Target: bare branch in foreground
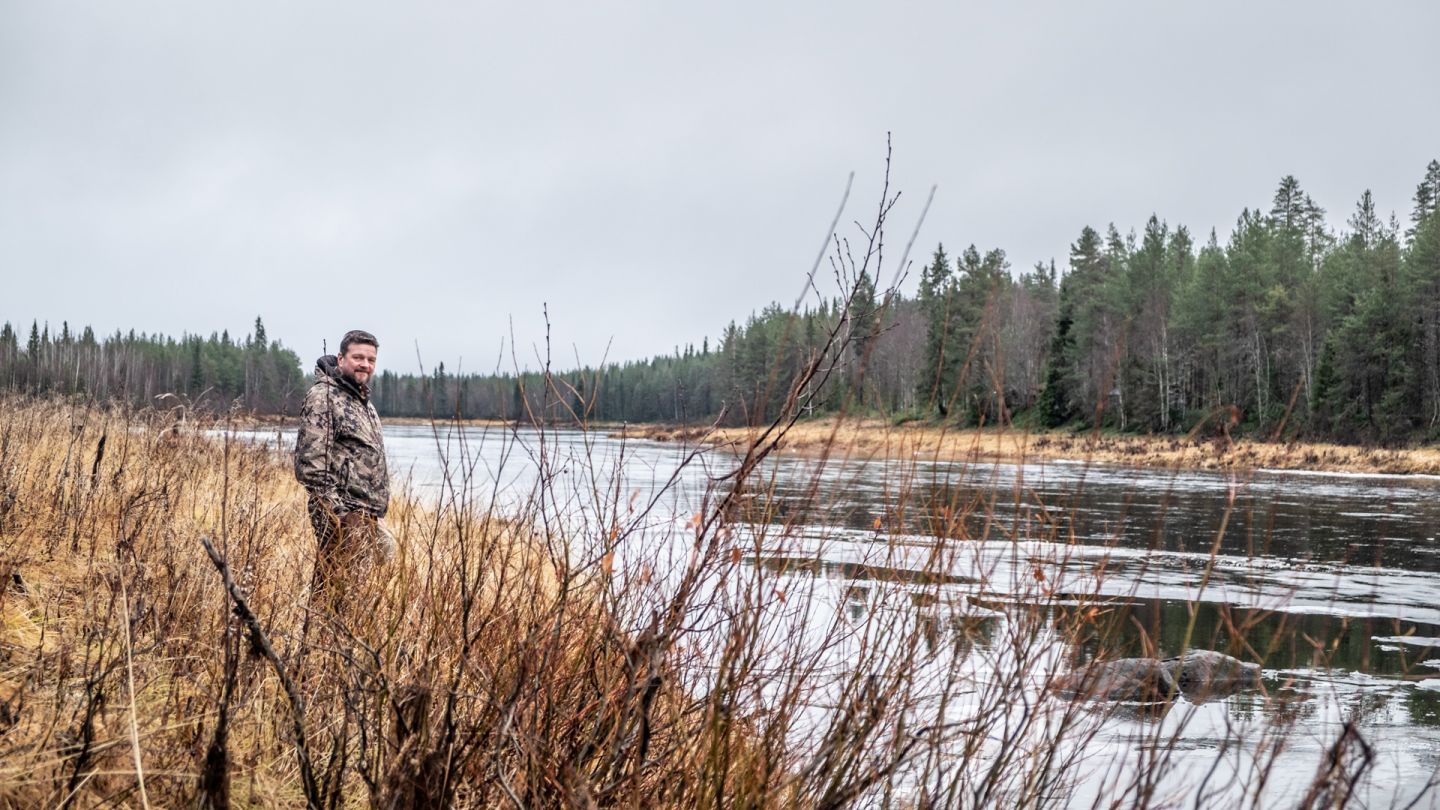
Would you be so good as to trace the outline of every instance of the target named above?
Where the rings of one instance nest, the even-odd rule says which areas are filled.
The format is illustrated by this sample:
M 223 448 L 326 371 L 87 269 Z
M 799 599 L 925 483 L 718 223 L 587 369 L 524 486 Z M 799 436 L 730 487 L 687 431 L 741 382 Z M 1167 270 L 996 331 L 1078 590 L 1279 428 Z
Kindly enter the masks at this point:
M 212 562 L 220 573 L 236 614 L 242 621 L 249 632 L 253 645 L 271 665 L 280 679 L 291 706 L 292 727 L 295 738 L 298 764 L 308 807 L 312 810 L 319 810 L 325 806 L 324 795 L 317 783 L 307 744 L 304 716 L 304 701 L 297 685 L 287 671 L 253 612 L 235 582 L 228 564 L 207 538 L 201 537 L 199 541 Z

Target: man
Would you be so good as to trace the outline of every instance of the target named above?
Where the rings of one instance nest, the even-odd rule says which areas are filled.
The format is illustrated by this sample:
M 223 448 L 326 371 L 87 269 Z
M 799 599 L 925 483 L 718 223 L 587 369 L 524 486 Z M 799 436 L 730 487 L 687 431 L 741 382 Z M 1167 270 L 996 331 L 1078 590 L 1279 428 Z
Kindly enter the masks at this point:
M 388 510 L 389 481 L 380 419 L 369 399 L 369 385 L 375 371 L 378 340 L 368 332 L 353 329 L 342 337 L 338 356 L 327 355 L 317 360 L 316 380 L 305 395 L 295 449 L 295 476 L 309 493 L 308 510 L 318 547 L 314 589 L 323 591 L 327 582 L 374 557 L 386 562 L 394 554 L 394 541 L 381 522 Z

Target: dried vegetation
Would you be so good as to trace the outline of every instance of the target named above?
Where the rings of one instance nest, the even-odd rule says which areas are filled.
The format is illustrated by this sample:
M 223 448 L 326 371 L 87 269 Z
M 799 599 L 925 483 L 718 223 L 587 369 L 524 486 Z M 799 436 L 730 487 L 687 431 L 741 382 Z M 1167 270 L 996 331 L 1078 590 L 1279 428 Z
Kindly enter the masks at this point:
M 281 454 L 225 435 L 224 425 L 177 421 L 174 413 L 146 413 L 8 399 L 0 408 L 0 806 L 373 806 L 377 807 L 632 804 L 693 807 L 726 796 L 731 783 L 781 789 L 742 725 L 705 724 L 705 705 L 679 690 L 662 652 L 618 627 L 595 578 L 610 561 L 588 557 L 524 513 L 503 520 L 464 495 L 423 507 L 407 497 L 395 503 L 389 521 L 404 550 L 394 565 L 365 571 L 333 610 L 308 603 L 313 544 L 299 491 Z M 710 774 L 696 768 L 712 746 L 724 746 L 727 764 Z
M 1176 469 L 1271 469 L 1390 474 L 1440 474 L 1440 450 L 1433 447 L 1385 448 L 1312 442 L 1270 442 L 1247 438 L 1228 439 L 1222 435 L 1120 435 L 1094 432 L 1032 431 L 1019 428 L 959 429 L 914 422 L 897 425 L 879 419 L 824 418 L 798 423 L 788 432 L 780 451 L 811 456 L 830 455 L 837 447 L 848 456 L 858 458 L 914 457 L 945 461 L 1027 461 L 1056 460 Z M 699 441 L 743 449 L 755 432 L 748 428 L 716 428 L 648 424 L 617 427 L 615 435 L 666 442 Z

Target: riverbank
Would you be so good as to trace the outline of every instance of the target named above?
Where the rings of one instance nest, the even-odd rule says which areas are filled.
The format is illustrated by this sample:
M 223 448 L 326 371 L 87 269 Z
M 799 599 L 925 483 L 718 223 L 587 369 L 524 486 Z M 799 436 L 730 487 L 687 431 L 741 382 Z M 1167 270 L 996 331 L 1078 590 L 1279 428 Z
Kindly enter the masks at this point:
M 1440 445 L 1388 448 L 1317 442 L 1272 442 L 1219 436 L 1147 435 L 1087 431 L 1004 429 L 965 429 L 915 422 L 895 425 L 880 419 L 821 419 L 801 421 L 787 431 L 777 451 L 783 454 L 870 459 L 920 458 L 945 462 L 974 461 L 1056 461 L 1097 463 L 1166 469 L 1245 470 L 1267 469 L 1356 474 L 1411 475 L 1440 475 Z M 750 428 L 644 423 L 590 423 L 587 429 L 620 438 L 671 443 L 690 443 L 744 449 L 759 432 Z M 387 417 L 384 423 L 394 425 L 513 429 L 516 423 L 504 420 L 434 420 L 411 417 Z M 294 420 L 281 417 L 247 418 L 253 427 L 294 427 Z M 560 429 L 573 429 L 575 425 L 554 425 Z
M 303 496 L 285 459 L 258 443 L 214 438 L 218 424 L 195 419 L 178 426 L 170 413 L 97 409 L 53 401 L 0 398 L 0 807 L 117 806 L 455 806 L 593 806 L 597 803 L 697 807 L 696 797 L 729 791 L 762 798 L 784 779 L 783 751 L 759 751 L 746 722 L 718 716 L 680 686 L 673 647 L 635 639 L 616 617 L 619 604 L 605 590 L 614 560 L 583 540 L 539 533 L 534 514 L 497 514 L 471 503 L 428 505 L 404 491 L 394 493 L 387 522 L 399 541 L 400 554 L 386 566 L 367 560 L 319 599 L 309 587 L 315 549 Z
M 1244 438 L 1126 435 L 1093 432 L 1033 431 L 1014 429 L 960 429 L 913 422 L 895 426 L 879 419 L 820 419 L 797 423 L 783 437 L 778 452 L 798 455 L 872 459 L 921 458 L 938 461 L 1070 461 L 1174 469 L 1244 470 L 1275 469 L 1358 474 L 1440 475 L 1440 449 L 1434 446 L 1390 449 L 1307 442 L 1265 442 Z M 614 429 L 613 435 L 653 441 L 703 443 L 724 447 L 744 448 L 757 433 L 754 429 L 640 424 Z

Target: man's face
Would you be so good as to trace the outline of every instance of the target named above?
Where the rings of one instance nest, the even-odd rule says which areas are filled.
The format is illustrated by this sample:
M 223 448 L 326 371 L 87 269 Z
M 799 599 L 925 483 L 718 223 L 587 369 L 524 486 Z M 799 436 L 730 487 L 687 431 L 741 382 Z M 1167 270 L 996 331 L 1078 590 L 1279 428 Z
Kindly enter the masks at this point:
M 337 360 L 337 364 L 341 372 L 362 384 L 367 384 L 374 372 L 376 365 L 376 347 L 367 344 L 357 343 L 352 343 L 348 348 Z

